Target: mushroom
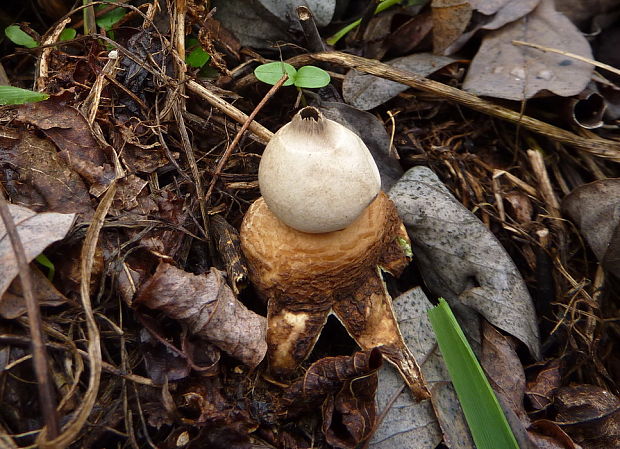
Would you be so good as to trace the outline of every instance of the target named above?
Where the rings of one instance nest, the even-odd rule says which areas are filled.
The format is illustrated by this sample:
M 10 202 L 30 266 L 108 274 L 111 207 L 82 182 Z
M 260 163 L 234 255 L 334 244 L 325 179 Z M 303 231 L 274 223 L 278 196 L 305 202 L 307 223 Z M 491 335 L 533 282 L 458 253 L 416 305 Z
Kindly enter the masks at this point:
M 258 175 L 261 194 L 268 206 L 278 218 L 288 225 L 303 232 L 322 233 L 343 229 L 352 223 L 380 192 L 381 184 L 379 172 L 370 152 L 363 142 L 355 133 L 336 122 L 325 118 L 316 108 L 306 107 L 298 112 L 290 122 L 282 127 L 268 143 L 262 156 Z
M 409 239 L 393 203 L 380 189 L 378 171 L 368 150 L 358 136 L 337 123 L 324 118 L 317 109 L 309 107 L 301 110 L 290 123 L 280 129 L 266 148 L 259 170 L 259 180 L 262 197 L 252 204 L 245 216 L 240 230 L 241 244 L 250 268 L 250 278 L 258 293 L 268 302 L 267 335 L 269 367 L 274 376 L 285 377 L 291 375 L 307 357 L 313 348 L 329 315 L 334 314 L 362 349 L 379 348 L 386 359 L 397 367 L 416 398 L 423 399 L 429 396 L 417 363 L 403 341 L 381 273 L 385 271 L 398 276 L 409 262 L 410 252 Z

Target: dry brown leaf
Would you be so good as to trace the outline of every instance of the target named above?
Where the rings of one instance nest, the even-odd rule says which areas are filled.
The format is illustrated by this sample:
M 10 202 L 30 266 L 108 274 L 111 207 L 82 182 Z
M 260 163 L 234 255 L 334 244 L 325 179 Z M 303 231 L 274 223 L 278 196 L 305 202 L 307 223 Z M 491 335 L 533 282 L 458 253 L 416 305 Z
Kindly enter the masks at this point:
M 103 149 L 95 138 L 86 118 L 76 109 L 64 104 L 61 99 L 56 99 L 52 97 L 48 101 L 25 104 L 18 107 L 16 120 L 36 126 L 50 139 L 54 142 L 60 151 L 59 155 L 72 169 L 86 180 L 90 186 L 90 191 L 95 197 L 104 192 L 115 176 L 114 169 L 105 156 Z
M 541 91 L 549 91 L 560 96 L 569 96 L 578 94 L 587 86 L 593 71 L 593 66 L 556 53 L 544 52 L 531 48 L 513 45 L 515 39 L 577 54 L 587 58 L 592 58 L 590 45 L 580 31 L 563 15 L 554 9 L 553 0 L 542 0 L 538 7 L 524 18 L 520 19 L 486 35 L 479 50 L 471 64 L 462 88 L 477 95 L 514 100 L 521 100 L 531 98 Z
M 45 275 L 37 268 L 33 265 L 30 266 L 33 294 L 40 306 L 57 306 L 65 303 L 69 300 L 63 294 L 59 292 Z M 10 285 L 4 294 L 0 296 L 0 316 L 6 319 L 13 319 L 26 314 L 27 310 L 26 304 L 20 282 L 16 277 Z
M 4 169 L 1 177 L 7 192 L 13 203 L 22 205 L 39 212 L 79 213 L 87 216 L 92 215 L 93 209 L 87 188 L 82 179 L 76 172 L 71 169 L 64 159 L 60 157 L 53 143 L 46 139 L 37 137 L 34 132 L 24 131 L 17 131 L 7 128 L 3 128 L 3 137 L 0 141 L 0 147 L 3 151 L 0 162 Z
M 370 433 L 374 427 L 376 418 L 375 395 L 377 388 L 377 377 L 375 368 L 371 373 L 359 376 L 345 382 L 340 390 L 335 396 L 329 395 L 324 403 L 322 408 L 323 422 L 322 429 L 327 442 L 336 448 L 353 449 L 368 438 Z
M 10 204 L 9 209 L 14 221 L 23 246 L 26 258 L 29 263 L 40 254 L 49 245 L 63 238 L 69 230 L 74 220 L 75 214 L 45 213 L 37 213 L 29 209 L 19 206 Z M 0 219 L 0 296 L 4 294 L 11 282 L 18 274 L 18 266 L 13 249 L 4 224 Z
M 537 321 L 531 298 L 521 275 L 505 250 L 490 231 L 454 197 L 429 168 L 420 166 L 410 169 L 390 191 L 390 196 L 396 205 L 410 235 L 414 253 L 428 287 L 436 294 L 444 297 L 456 308 L 463 304 L 481 314 L 494 325 L 513 335 L 526 344 L 534 357 L 540 357 L 540 347 Z
M 470 21 L 472 14 L 472 7 L 468 1 L 458 0 L 432 0 L 431 6 L 432 8 L 433 30 L 433 49 L 434 53 L 440 54 L 447 48 L 457 39 L 458 39 L 465 30 Z
M 319 360 L 311 365 L 302 378 L 296 381 L 285 390 L 276 408 L 278 414 L 284 419 L 292 418 L 323 403 L 328 395 L 333 395 L 342 390 L 344 385 L 356 379 L 360 379 L 366 376 L 375 376 L 377 370 L 382 364 L 382 356 L 378 348 L 357 352 L 351 356 L 327 357 Z M 370 398 L 374 398 L 374 390 Z
M 526 394 L 528 397 L 533 407 L 537 410 L 543 410 L 553 403 L 553 395 L 556 389 L 560 387 L 561 378 L 560 365 L 560 359 L 554 359 L 547 364 L 537 375 L 533 381 L 528 382 Z
M 192 334 L 199 336 L 211 342 L 229 354 L 251 367 L 257 366 L 264 358 L 267 348 L 265 339 L 266 319 L 247 309 L 242 303 L 238 301 L 226 283 L 222 273 L 214 268 L 208 274 L 194 275 L 162 262 L 154 274 L 141 288 L 134 303 L 163 311 L 168 316 L 184 323 Z
M 555 420 L 573 439 L 585 449 L 606 449 L 620 447 L 620 399 L 608 391 L 598 386 L 585 384 L 560 388 L 556 393 L 554 404 L 557 413 Z

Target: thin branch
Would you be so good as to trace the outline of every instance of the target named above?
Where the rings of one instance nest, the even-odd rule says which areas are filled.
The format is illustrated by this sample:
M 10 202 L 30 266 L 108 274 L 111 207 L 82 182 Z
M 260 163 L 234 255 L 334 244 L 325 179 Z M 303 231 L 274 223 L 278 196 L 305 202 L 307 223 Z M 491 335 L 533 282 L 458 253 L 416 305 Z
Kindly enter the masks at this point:
M 296 57 L 285 62 L 297 65 L 301 62 L 310 60 L 328 62 L 394 81 L 427 92 L 434 94 L 480 112 L 511 122 L 528 130 L 573 147 L 596 156 L 620 162 L 620 142 L 599 138 L 587 138 L 528 116 L 491 102 L 459 89 L 421 76 L 411 72 L 392 67 L 378 61 L 339 52 L 326 52 Z
M 523 46 L 532 48 L 537 49 L 544 52 L 549 52 L 558 54 L 587 63 L 611 72 L 617 75 L 620 75 L 620 69 L 601 62 L 572 53 L 561 50 L 543 46 L 541 45 L 517 40 L 513 40 L 511 44 L 518 46 Z
M 212 92 L 195 81 L 191 80 L 186 83 L 188 89 L 205 100 L 231 118 L 241 124 L 243 124 L 248 120 L 248 116 L 244 113 Z M 248 127 L 248 129 L 261 139 L 265 144 L 273 137 L 273 133 L 258 123 L 252 121 Z
M 212 176 L 208 190 L 205 196 L 205 202 L 208 203 L 215 186 L 216 182 L 223 167 L 230 156 L 236 147 L 244 133 L 249 127 L 260 110 L 286 81 L 289 76 L 285 73 L 282 77 L 267 93 L 247 118 L 240 129 L 235 136 L 232 142 L 220 159 Z
M 52 439 L 58 435 L 59 430 L 54 393 L 48 371 L 48 359 L 41 329 L 41 321 L 39 305 L 34 296 L 29 264 L 26 257 L 22 243 L 2 189 L 0 189 L 0 215 L 10 239 L 19 269 L 19 277 L 22 285 L 23 295 L 26 302 L 31 340 L 34 367 L 38 390 L 39 401 L 47 431 L 48 436 Z

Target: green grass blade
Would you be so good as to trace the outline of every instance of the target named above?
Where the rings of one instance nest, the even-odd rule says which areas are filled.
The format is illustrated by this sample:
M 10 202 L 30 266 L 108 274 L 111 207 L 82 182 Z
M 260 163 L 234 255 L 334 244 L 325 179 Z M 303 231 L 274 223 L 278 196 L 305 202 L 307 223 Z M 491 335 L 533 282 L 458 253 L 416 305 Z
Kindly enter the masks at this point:
M 438 344 L 447 366 L 451 378 L 475 443 L 478 449 L 520 449 L 498 401 L 485 375 L 448 304 L 444 299 L 440 298 L 439 305 L 428 311 L 429 318 L 437 338 Z
M 0 105 L 9 105 L 22 104 L 41 101 L 49 98 L 49 95 L 44 93 L 32 91 L 11 86 L 0 86 Z

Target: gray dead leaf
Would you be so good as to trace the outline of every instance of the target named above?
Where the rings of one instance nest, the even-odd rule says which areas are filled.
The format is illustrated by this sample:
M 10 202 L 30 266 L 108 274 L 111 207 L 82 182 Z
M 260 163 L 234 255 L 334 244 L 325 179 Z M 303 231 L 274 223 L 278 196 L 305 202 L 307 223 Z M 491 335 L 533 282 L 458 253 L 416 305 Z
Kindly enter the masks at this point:
M 336 0 L 219 0 L 214 3 L 216 7 L 216 18 L 237 37 L 242 45 L 257 48 L 269 48 L 278 41 L 291 41 L 293 37 L 288 33 L 289 29 L 301 29 L 296 14 L 296 7 L 301 5 L 308 6 L 312 11 L 318 26 L 326 26 L 330 22 L 334 12 L 336 4 Z
M 215 18 L 219 20 L 225 27 L 231 31 L 243 46 L 258 48 L 270 48 L 278 41 L 286 41 L 290 40 L 290 35 L 286 32 L 287 28 L 275 17 L 261 6 L 257 0 L 219 0 L 213 3 L 216 8 Z
M 356 71 L 350 69 L 343 82 L 343 96 L 346 102 L 355 107 L 362 110 L 369 110 L 382 104 L 393 98 L 402 92 L 406 91 L 409 87 L 399 83 Z M 412 72 L 425 77 L 456 61 L 454 58 L 428 53 L 418 53 L 394 59 L 386 62 L 390 66 Z
M 540 351 L 537 321 L 531 298 L 522 278 L 513 262 L 492 233 L 468 210 L 454 197 L 429 168 L 420 166 L 410 169 L 390 191 L 390 197 L 394 201 L 411 237 L 414 255 L 426 283 L 433 293 L 446 298 L 457 312 L 461 304 L 475 310 L 497 327 L 513 335 L 526 344 L 533 356 L 539 359 Z
M 26 260 L 30 262 L 40 255 L 47 246 L 64 238 L 73 223 L 75 214 L 47 213 L 37 213 L 24 207 L 10 204 L 9 209 L 14 221 L 25 252 Z M 19 270 L 11 242 L 6 230 L 4 223 L 0 218 L 0 297 L 5 293 L 12 281 L 18 274 Z
M 605 268 L 620 277 L 620 213 L 620 178 L 611 178 L 593 182 L 576 188 L 562 200 L 562 207 L 579 228 L 597 258 Z
M 382 190 L 387 191 L 399 180 L 403 173 L 402 167 L 396 158 L 390 155 L 390 138 L 382 122 L 376 117 L 369 113 L 355 108 L 344 103 L 336 102 L 320 102 L 319 108 L 326 117 L 343 125 L 357 134 L 364 142 L 369 149 L 379 169 L 381 180 L 381 186 Z
M 527 47 L 513 45 L 512 41 L 517 40 L 529 42 L 591 58 L 592 54 L 589 44 L 583 35 L 565 16 L 554 9 L 553 0 L 542 0 L 536 9 L 525 17 L 487 34 L 471 64 L 463 85 L 463 89 L 477 95 L 514 100 L 530 99 L 543 89 L 560 96 L 569 96 L 578 94 L 587 86 L 593 71 L 593 66 L 556 53 L 546 52 Z
M 448 446 L 452 449 L 473 449 L 473 445 L 466 422 L 441 355 L 438 350 L 434 333 L 426 313 L 432 306 L 420 288 L 414 288 L 394 299 L 393 304 L 401 332 L 406 343 L 420 364 L 431 393 L 431 401 L 415 402 L 407 390 L 403 389 L 386 414 L 368 446 L 375 449 L 407 448 L 412 449 L 434 449 L 441 439 L 455 443 Z M 384 365 L 379 372 L 379 382 L 377 392 L 377 408 L 381 414 L 396 392 L 405 384 L 394 368 Z M 440 428 L 437 416 L 442 424 Z
M 222 272 L 214 268 L 207 274 L 195 275 L 162 262 L 153 275 L 141 288 L 134 303 L 160 310 L 170 317 L 180 321 L 186 325 L 191 333 L 204 338 L 239 360 L 251 367 L 257 366 L 265 356 L 267 345 L 265 337 L 266 331 L 266 318 L 247 309 L 236 297 L 225 281 Z
M 493 30 L 497 29 L 522 17 L 531 12 L 540 2 L 540 0 L 469 0 L 470 3 L 474 9 L 485 15 L 494 15 L 491 19 L 480 27 L 482 29 Z
M 335 10 L 336 4 L 336 0 L 259 0 L 263 7 L 269 11 L 269 12 L 283 21 L 289 23 L 295 23 L 297 20 L 296 8 L 299 6 L 307 6 L 312 12 L 317 25 L 321 27 L 328 25 L 331 20 Z
M 470 3 L 473 8 L 482 14 L 474 17 L 475 24 L 468 31 L 464 33 L 451 45 L 444 52 L 444 54 L 454 54 L 464 46 L 475 34 L 481 30 L 496 30 L 529 14 L 540 2 L 540 0 L 471 0 Z

